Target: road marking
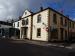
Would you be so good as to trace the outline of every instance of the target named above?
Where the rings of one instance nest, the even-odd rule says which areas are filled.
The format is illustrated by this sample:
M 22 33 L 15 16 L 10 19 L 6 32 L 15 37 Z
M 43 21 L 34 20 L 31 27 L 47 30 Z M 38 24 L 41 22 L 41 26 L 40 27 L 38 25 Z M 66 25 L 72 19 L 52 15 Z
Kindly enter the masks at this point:
M 71 49 L 72 49 L 72 47 L 66 47 L 64 48 Z
M 49 45 L 53 45 L 51 44 L 46 44 Z
M 61 45 L 61 46 L 58 47 L 65 47 Z
M 51 46 L 58 46 L 56 45 L 52 44 L 54 45 Z

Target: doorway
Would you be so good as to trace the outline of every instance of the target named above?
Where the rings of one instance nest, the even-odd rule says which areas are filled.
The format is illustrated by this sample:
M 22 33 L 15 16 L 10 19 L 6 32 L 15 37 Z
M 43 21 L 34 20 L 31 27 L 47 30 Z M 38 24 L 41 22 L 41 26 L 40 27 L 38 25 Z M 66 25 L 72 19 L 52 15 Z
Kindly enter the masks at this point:
M 28 27 L 23 27 L 21 33 L 22 31 L 22 37 L 23 39 L 27 39 L 28 31 Z

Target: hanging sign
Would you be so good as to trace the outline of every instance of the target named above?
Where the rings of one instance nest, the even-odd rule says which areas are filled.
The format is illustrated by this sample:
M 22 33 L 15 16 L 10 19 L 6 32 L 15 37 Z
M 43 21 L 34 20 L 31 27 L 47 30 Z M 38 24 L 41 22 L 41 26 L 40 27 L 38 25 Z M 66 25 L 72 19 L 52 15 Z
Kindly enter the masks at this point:
M 49 30 L 47 26 L 46 29 L 47 32 Z

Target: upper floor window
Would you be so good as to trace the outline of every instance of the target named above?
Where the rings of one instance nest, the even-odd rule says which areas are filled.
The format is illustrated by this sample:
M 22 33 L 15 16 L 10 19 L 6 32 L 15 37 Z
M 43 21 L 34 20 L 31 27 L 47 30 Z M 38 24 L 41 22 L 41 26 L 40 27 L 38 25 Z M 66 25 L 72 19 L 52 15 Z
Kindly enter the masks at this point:
M 25 22 L 25 25 L 28 25 L 29 21 L 28 23 L 28 17 Z
M 41 17 L 40 13 L 37 17 L 37 23 L 40 23 L 41 21 Z
M 63 24 L 63 17 L 60 17 L 60 22 L 62 26 Z
M 22 20 L 22 25 L 25 25 L 25 20 Z
M 37 37 L 41 36 L 41 28 L 38 28 L 37 31 Z
M 72 23 L 72 28 L 74 28 L 74 23 Z
M 25 12 L 25 16 L 27 13 L 28 12 Z
M 56 25 L 57 23 L 57 18 L 56 14 L 53 14 L 53 21 Z
M 22 20 L 22 25 L 28 25 L 29 21 L 28 22 L 28 17 L 26 20 Z
M 67 26 L 68 22 L 67 23 L 67 19 L 65 19 L 65 26 Z
M 69 22 L 69 26 L 71 29 L 71 22 Z
M 17 24 L 17 27 L 19 27 L 19 21 Z

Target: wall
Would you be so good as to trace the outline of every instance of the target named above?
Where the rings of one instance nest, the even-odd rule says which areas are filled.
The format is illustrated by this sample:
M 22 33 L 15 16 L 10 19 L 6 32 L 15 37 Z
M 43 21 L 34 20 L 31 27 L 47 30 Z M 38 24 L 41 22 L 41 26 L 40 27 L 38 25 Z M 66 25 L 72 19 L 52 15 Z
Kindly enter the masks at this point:
M 56 39 L 50 39 L 53 40 L 57 40 L 58 41 L 65 40 L 65 31 L 67 31 L 67 36 L 68 36 L 68 25 L 66 26 L 64 26 L 65 22 L 65 18 L 66 19 L 68 23 L 68 19 L 65 17 L 51 10 L 50 11 L 50 25 L 52 30 L 54 28 L 58 30 L 58 38 Z M 53 14 L 56 14 L 57 16 L 57 24 L 54 24 L 53 21 Z M 61 39 L 61 33 L 60 32 L 61 30 L 60 29 L 62 28 L 64 32 L 63 33 L 63 39 Z M 61 25 L 60 17 L 64 18 L 63 19 L 63 25 Z M 66 38 L 67 38 L 67 37 L 66 37 Z
M 30 14 L 32 13 L 27 10 L 26 9 L 22 17 L 23 18 L 27 16 L 32 15 Z M 25 13 L 26 13 L 26 14 L 25 15 Z
M 32 32 L 32 40 L 41 40 L 41 41 L 48 41 L 48 32 L 46 31 L 46 27 L 48 27 L 48 9 L 37 14 L 36 14 L 33 16 L 33 32 Z M 38 15 L 41 14 L 41 16 L 42 17 L 41 20 L 42 22 L 41 23 L 37 23 L 37 17 Z M 41 28 L 41 37 L 37 37 L 37 30 L 38 28 Z M 43 24 L 43 23 L 45 23 Z M 44 25 L 44 24 L 46 24 Z M 45 25 L 47 25 L 45 26 Z
M 20 26 L 21 28 L 20 24 L 21 26 L 20 22 L 21 23 L 20 21 L 18 21 L 13 23 L 13 27 L 19 29 L 20 31 Z M 19 22 L 19 28 L 18 25 L 17 27 L 18 23 Z M 15 23 L 15 27 L 14 25 Z
M 23 18 L 21 21 L 21 31 L 23 27 L 27 27 L 28 28 L 27 31 L 27 38 L 30 39 L 31 35 L 30 37 L 31 31 L 31 16 L 30 16 L 26 18 Z M 22 25 L 22 20 L 25 20 L 28 19 L 28 25 Z M 21 32 L 22 34 L 22 31 Z M 22 36 L 22 38 L 23 38 L 23 37 Z

